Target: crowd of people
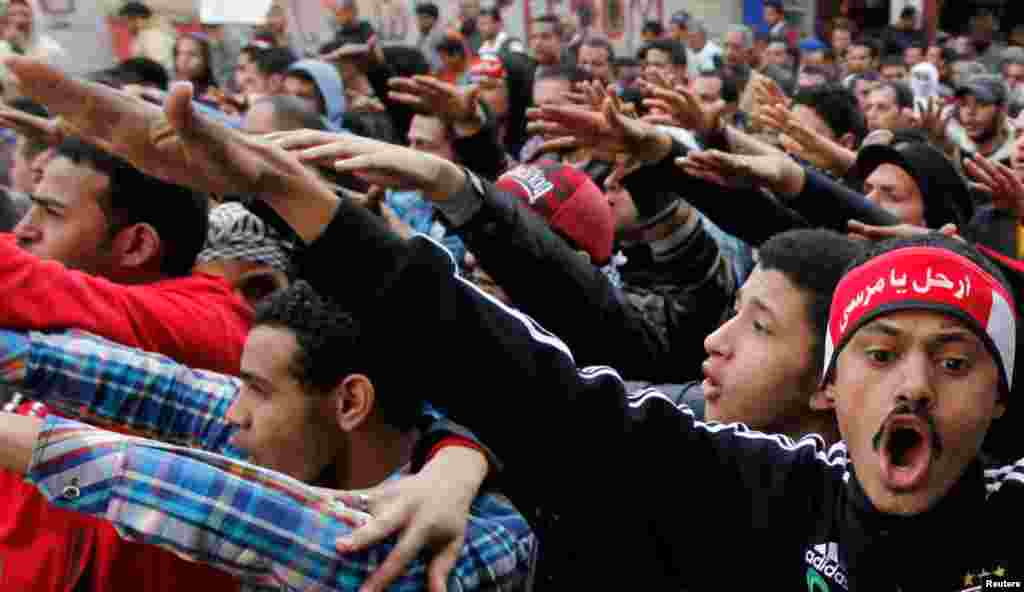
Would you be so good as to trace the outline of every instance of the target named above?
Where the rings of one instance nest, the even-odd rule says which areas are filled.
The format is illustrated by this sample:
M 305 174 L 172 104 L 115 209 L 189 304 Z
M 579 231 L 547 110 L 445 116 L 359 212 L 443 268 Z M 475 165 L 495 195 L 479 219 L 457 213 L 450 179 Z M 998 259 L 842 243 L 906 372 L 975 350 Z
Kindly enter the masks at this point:
M 1024 275 L 1024 46 L 996 40 L 990 15 L 974 19 L 965 34 L 929 38 L 916 29 L 913 7 L 885 30 L 861 31 L 847 18 L 828 23 L 825 41 L 788 27 L 783 2 L 764 0 L 765 29 L 732 26 L 719 37 L 686 11 L 646 25 L 640 51 L 626 56 L 576 14 L 536 16 L 527 41 L 505 31 L 501 10 L 465 0 L 452 22 L 430 1 L 417 3 L 417 45 L 383 46 L 351 0 L 338 3 L 335 39 L 312 49 L 295 40 L 277 3 L 263 26 L 237 35 L 219 25 L 176 36 L 144 4 L 129 1 L 120 13 L 136 36 L 131 59 L 87 77 L 70 77 L 24 43 L 33 37 L 30 2 L 10 0 L 1 44 L 4 138 L 0 226 L 0 283 L 11 288 L 0 312 L 0 586 L 51 592 L 213 590 L 474 590 L 800 588 L 811 592 L 977 590 L 1022 585 L 1024 562 L 1011 525 L 1024 489 L 1015 357 Z

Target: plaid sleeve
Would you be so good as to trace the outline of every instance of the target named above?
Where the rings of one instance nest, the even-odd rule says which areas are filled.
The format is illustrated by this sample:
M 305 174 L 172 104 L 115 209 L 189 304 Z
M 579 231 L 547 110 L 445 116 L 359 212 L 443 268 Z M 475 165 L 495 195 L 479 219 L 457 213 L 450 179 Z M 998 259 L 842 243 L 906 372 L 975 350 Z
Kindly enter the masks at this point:
M 183 448 L 106 432 L 53 416 L 46 418 L 35 449 L 27 479 L 58 507 L 92 514 L 110 521 L 122 536 L 133 541 L 156 545 L 236 575 L 254 586 L 318 591 L 331 590 L 356 590 L 390 553 L 391 542 L 361 553 L 338 556 L 335 551 L 335 539 L 352 531 L 348 524 L 365 520 L 367 516 L 345 508 L 323 491 L 280 474 L 205 451 Z M 451 590 L 492 590 L 516 588 L 526 580 L 533 557 L 534 538 L 520 515 L 504 500 L 487 495 L 475 501 L 466 544 L 448 584 Z M 425 566 L 417 560 L 391 589 L 403 592 L 426 588 Z
M 237 395 L 240 382 L 236 378 L 186 367 L 165 356 L 127 347 L 82 331 L 69 331 L 60 333 L 31 333 L 23 386 L 34 391 L 39 398 L 73 417 L 87 417 L 91 423 L 114 424 L 167 442 L 221 452 L 229 452 L 229 440 L 234 428 L 224 419 L 228 408 Z

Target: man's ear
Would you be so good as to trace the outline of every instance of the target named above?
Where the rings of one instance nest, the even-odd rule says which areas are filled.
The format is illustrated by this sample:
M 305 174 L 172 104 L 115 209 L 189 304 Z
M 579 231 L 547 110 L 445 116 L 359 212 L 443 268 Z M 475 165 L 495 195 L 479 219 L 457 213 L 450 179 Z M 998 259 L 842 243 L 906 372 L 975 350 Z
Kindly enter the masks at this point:
M 834 383 L 830 382 L 820 386 L 811 397 L 809 403 L 810 409 L 817 411 L 826 411 L 835 409 L 835 400 Z
M 140 223 L 121 229 L 114 237 L 112 243 L 112 249 L 121 267 L 141 269 L 159 269 L 159 260 L 162 254 L 162 246 L 160 238 L 155 228 L 148 224 Z
M 335 402 L 335 413 L 339 427 L 347 433 L 352 432 L 364 425 L 373 412 L 375 405 L 375 389 L 369 378 L 361 374 L 353 374 L 344 378 L 335 388 L 333 395 Z

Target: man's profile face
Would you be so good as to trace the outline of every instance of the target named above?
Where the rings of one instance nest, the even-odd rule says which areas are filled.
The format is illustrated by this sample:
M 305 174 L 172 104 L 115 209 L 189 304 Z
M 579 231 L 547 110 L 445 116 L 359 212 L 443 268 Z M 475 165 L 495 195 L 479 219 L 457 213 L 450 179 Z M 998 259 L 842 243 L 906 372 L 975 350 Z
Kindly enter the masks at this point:
M 976 458 L 989 427 L 1005 410 L 999 395 L 999 370 L 992 356 L 975 333 L 954 317 L 931 311 L 905 311 L 885 315 L 858 329 L 839 356 L 829 393 L 834 402 L 841 433 L 860 482 L 874 506 L 883 513 L 904 515 L 918 514 L 932 508 L 962 476 L 968 464 Z M 893 414 L 903 401 L 919 412 Z
M 779 270 L 766 270 L 759 264 L 737 294 L 734 316 L 704 340 L 708 357 L 704 364 L 705 415 L 709 421 L 742 422 L 757 430 L 785 433 L 793 429 L 809 411 L 809 401 L 817 386 L 817 361 L 813 359 L 814 346 L 824 335 L 816 335 L 810 319 L 808 297 Z
M 25 250 L 43 259 L 55 260 L 72 269 L 77 269 L 99 276 L 108 276 L 112 270 L 112 256 L 110 252 L 111 228 L 101 203 L 110 189 L 108 177 L 86 165 L 76 164 L 66 157 L 58 156 L 48 164 L 32 198 L 33 203 L 29 211 L 14 230 L 18 245 Z
M 333 459 L 341 443 L 331 396 L 326 393 L 311 392 L 294 374 L 295 362 L 300 347 L 292 330 L 273 326 L 257 326 L 250 331 L 243 350 L 240 375 L 242 386 L 237 397 L 228 410 L 225 418 L 239 429 L 231 440 L 233 445 L 247 452 L 252 463 L 282 472 L 302 481 L 311 481 L 317 478 Z
M 923 197 L 915 180 L 903 169 L 893 164 L 887 163 L 881 165 L 870 174 L 864 184 L 864 192 L 868 199 L 895 216 L 903 223 L 919 226 L 925 226 L 925 206 Z

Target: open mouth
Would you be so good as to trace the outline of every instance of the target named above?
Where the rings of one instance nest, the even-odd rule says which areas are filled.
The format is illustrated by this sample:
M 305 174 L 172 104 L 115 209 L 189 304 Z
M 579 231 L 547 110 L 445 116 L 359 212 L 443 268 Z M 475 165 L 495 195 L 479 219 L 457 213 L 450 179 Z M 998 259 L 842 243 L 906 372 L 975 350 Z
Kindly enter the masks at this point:
M 888 488 L 897 491 L 907 491 L 917 489 L 927 478 L 932 460 L 938 451 L 935 445 L 931 427 L 926 421 L 914 415 L 895 415 L 888 419 L 875 439 L 875 447 L 880 456 L 882 477 Z

